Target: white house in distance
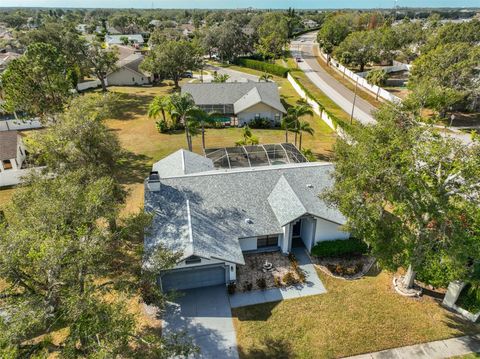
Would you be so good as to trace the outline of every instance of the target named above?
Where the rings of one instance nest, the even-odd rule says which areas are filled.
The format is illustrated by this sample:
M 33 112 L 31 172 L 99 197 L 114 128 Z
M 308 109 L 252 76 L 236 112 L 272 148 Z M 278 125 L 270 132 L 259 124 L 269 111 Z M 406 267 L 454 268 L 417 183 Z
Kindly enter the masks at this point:
M 24 164 L 26 157 L 26 150 L 20 134 L 16 131 L 0 131 L 0 187 L 14 185 L 19 183 L 22 172 L 22 165 Z
M 230 283 L 236 280 L 237 266 L 245 265 L 243 254 L 247 252 L 278 251 L 288 254 L 293 246 L 304 246 L 309 253 L 316 242 L 348 238 L 350 234 L 341 230 L 346 218 L 336 209 L 329 207 L 318 195 L 332 185 L 331 175 L 333 164 L 319 162 L 309 163 L 292 144 L 265 145 L 215 149 L 207 152 L 206 157 L 184 150 L 180 150 L 154 164 L 153 170 L 145 183 L 145 210 L 153 215 L 153 222 L 145 237 L 146 260 L 144 265 L 148 266 L 148 253 L 159 245 L 183 254 L 174 269 L 159 274 L 159 283 L 164 291 L 179 290 Z
M 108 86 L 118 86 L 141 85 L 146 85 L 151 83 L 151 75 L 142 71 L 140 68 L 140 65 L 145 57 L 139 53 L 133 53 L 122 59 L 117 62 L 117 69 L 107 75 L 107 82 Z
M 124 41 L 123 40 L 124 38 L 128 38 L 128 43 L 132 45 L 142 45 L 144 42 L 143 36 L 140 34 L 132 34 L 128 35 L 106 35 L 105 38 L 105 43 L 106 43 L 108 47 L 114 45 L 124 45 Z
M 237 124 L 241 126 L 257 118 L 264 118 L 269 120 L 273 123 L 279 123 L 286 112 L 285 108 L 281 102 L 277 84 L 272 82 L 248 82 L 244 83 L 236 82 L 227 82 L 225 83 L 209 83 L 187 84 L 182 87 L 182 93 L 187 93 L 191 94 L 195 102 L 195 104 L 207 112 L 213 112 L 222 114 L 228 117 L 237 118 Z

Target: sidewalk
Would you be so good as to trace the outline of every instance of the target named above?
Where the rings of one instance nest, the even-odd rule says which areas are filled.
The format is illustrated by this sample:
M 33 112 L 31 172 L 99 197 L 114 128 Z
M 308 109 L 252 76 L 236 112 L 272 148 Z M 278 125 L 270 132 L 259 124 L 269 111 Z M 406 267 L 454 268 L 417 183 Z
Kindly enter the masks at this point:
M 381 358 L 390 359 L 416 358 L 425 359 L 436 359 L 449 358 L 468 354 L 474 352 L 480 352 L 480 335 L 474 336 L 466 336 L 431 342 L 416 345 L 397 348 L 349 357 L 347 359 L 377 359 Z
M 233 308 L 279 301 L 307 296 L 322 294 L 326 293 L 326 290 L 323 284 L 319 278 L 314 267 L 306 253 L 304 248 L 295 248 L 291 250 L 295 255 L 299 263 L 300 268 L 303 269 L 306 275 L 306 284 L 283 288 L 274 288 L 266 290 L 257 290 L 249 292 L 237 293 L 234 294 L 229 297 L 231 307 Z

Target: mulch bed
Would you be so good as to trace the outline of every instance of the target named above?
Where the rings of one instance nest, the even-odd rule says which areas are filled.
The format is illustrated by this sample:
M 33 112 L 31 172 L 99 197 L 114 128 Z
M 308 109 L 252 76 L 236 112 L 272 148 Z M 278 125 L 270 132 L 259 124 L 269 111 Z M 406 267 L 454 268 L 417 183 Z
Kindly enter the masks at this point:
M 345 258 L 342 257 L 334 258 L 312 257 L 313 263 L 321 270 L 328 275 L 337 278 L 352 280 L 360 278 L 367 273 L 375 262 L 375 258 L 368 256 L 357 256 Z

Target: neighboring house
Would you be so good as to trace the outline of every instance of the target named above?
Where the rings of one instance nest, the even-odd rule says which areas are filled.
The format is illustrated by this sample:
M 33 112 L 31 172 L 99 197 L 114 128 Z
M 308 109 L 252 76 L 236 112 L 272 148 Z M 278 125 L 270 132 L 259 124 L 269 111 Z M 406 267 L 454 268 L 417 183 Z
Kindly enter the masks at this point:
M 265 118 L 269 120 L 273 123 L 279 123 L 286 111 L 281 102 L 277 84 L 270 82 L 248 82 L 244 83 L 232 82 L 225 83 L 211 83 L 187 84 L 182 87 L 182 93 L 189 93 L 192 95 L 196 105 L 208 112 L 216 112 L 237 119 L 237 123 L 241 126 L 257 118 Z
M 137 53 L 133 53 L 118 61 L 117 65 L 117 69 L 113 72 L 107 75 L 106 79 L 108 86 L 117 86 L 140 85 L 145 85 L 151 83 L 151 76 L 140 69 L 140 65 L 145 57 L 141 54 Z
M 304 246 L 310 252 L 313 246 L 320 241 L 349 238 L 349 234 L 341 230 L 346 218 L 337 210 L 329 206 L 318 196 L 333 184 L 331 176 L 333 165 L 328 163 L 295 162 L 302 154 L 291 144 L 248 146 L 223 149 L 226 155 L 232 150 L 232 159 L 239 154 L 242 159 L 248 158 L 249 166 L 245 168 L 217 169 L 213 160 L 184 150 L 180 150 L 154 164 L 153 170 L 145 183 L 145 210 L 153 215 L 153 221 L 145 237 L 145 266 L 149 266 L 148 253 L 158 246 L 182 253 L 181 258 L 173 269 L 159 274 L 159 283 L 164 291 L 181 290 L 198 287 L 226 284 L 235 281 L 237 266 L 245 265 L 244 254 L 248 252 L 279 251 L 288 254 L 293 246 Z M 263 160 L 258 160 L 263 153 Z
M 195 26 L 193 24 L 187 23 L 189 24 L 183 24 L 179 26 L 180 29 L 182 33 L 185 37 L 188 37 L 193 34 L 195 30 Z
M 79 32 L 83 34 L 85 34 L 87 31 L 87 26 L 89 25 L 85 24 L 79 24 L 75 26 L 75 29 Z
M 308 29 L 316 28 L 320 25 L 315 21 L 310 19 L 305 19 L 307 20 L 303 20 L 303 22 L 304 26 Z
M 125 35 L 110 35 L 110 34 L 105 36 L 105 42 L 107 46 L 118 45 L 124 45 L 123 37 L 124 38 L 128 38 L 128 42 L 133 45 L 142 45 L 144 42 L 143 36 L 141 34 Z
M 21 55 L 17 53 L 11 52 L 3 52 L 5 53 L 0 53 L 0 73 L 4 71 L 6 68 L 9 62 L 10 62 L 14 59 L 19 58 Z
M 26 158 L 26 151 L 20 134 L 16 131 L 2 131 L 0 134 L 0 187 L 15 185 L 21 182 L 21 177 L 25 174 L 25 170 L 21 170 Z

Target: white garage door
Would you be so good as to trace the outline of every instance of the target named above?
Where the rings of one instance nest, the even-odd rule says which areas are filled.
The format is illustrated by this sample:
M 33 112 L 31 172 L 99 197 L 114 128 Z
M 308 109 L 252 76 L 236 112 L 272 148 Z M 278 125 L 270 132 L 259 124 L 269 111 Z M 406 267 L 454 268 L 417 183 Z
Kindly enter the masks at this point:
M 161 280 L 163 291 L 166 292 L 172 290 L 181 290 L 225 284 L 225 269 L 223 265 L 222 266 L 206 267 L 204 268 L 200 267 L 196 267 L 189 269 L 182 269 L 174 270 L 163 275 Z

